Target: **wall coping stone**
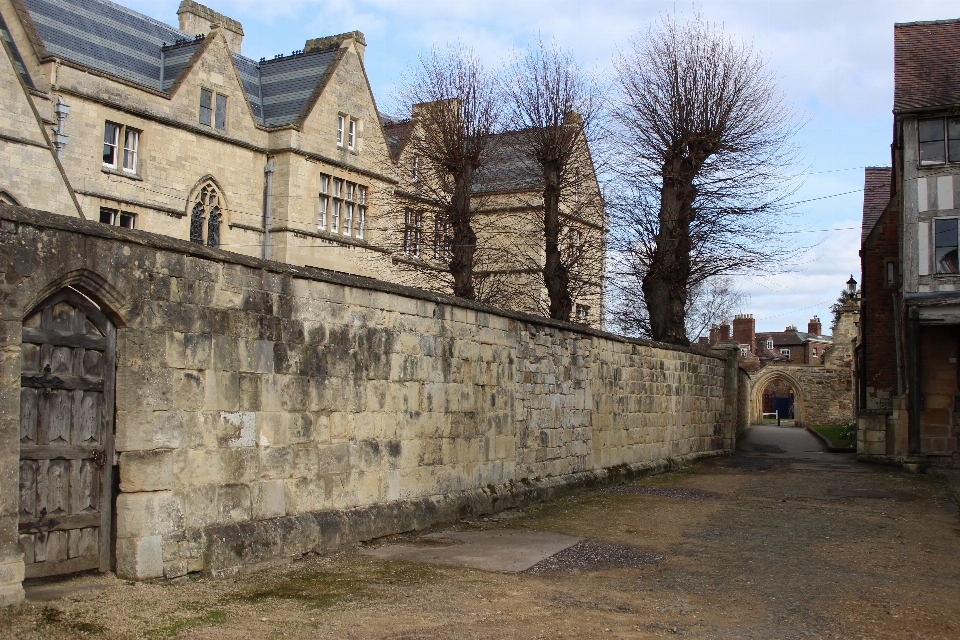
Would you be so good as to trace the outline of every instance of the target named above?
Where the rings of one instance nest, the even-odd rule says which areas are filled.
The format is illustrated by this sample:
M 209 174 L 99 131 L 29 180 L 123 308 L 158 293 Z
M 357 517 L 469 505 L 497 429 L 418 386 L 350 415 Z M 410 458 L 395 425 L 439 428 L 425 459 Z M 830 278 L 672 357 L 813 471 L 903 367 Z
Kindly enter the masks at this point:
M 440 293 L 392 283 L 367 277 L 314 267 L 300 266 L 248 256 L 205 246 L 164 235 L 140 230 L 132 230 L 28 208 L 0 203 L 0 221 L 46 229 L 51 229 L 124 242 L 230 264 L 234 264 L 292 277 L 347 286 L 403 296 L 410 298 L 492 314 L 526 323 L 572 332 L 622 343 L 692 354 L 726 361 L 725 356 L 695 347 L 685 347 L 639 338 L 631 338 L 571 322 L 566 322 L 497 307 Z

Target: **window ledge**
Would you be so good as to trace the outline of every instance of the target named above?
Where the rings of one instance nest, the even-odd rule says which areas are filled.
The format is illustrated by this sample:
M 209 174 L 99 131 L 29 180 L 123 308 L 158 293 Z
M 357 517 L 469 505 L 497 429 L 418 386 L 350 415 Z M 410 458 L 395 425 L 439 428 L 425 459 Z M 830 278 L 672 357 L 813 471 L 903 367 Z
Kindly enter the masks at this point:
M 263 234 L 264 232 L 263 228 L 259 227 L 252 226 L 239 223 L 232 223 L 228 224 L 228 228 L 237 229 L 249 231 L 258 233 Z
M 143 181 L 143 178 L 137 174 L 109 168 L 110 167 L 102 166 L 102 173 L 109 175 L 113 175 L 129 179 L 136 181 Z

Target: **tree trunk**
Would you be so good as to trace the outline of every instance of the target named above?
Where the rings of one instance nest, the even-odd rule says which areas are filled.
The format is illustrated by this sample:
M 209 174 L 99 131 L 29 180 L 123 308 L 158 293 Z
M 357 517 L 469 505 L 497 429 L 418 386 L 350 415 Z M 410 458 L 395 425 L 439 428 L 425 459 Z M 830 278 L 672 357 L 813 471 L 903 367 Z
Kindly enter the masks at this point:
M 573 303 L 569 290 L 569 269 L 562 261 L 561 256 L 560 239 L 561 225 L 559 212 L 560 192 L 560 168 L 555 164 L 544 165 L 545 188 L 543 193 L 544 201 L 543 207 L 545 242 L 544 280 L 550 301 L 549 312 L 552 319 L 570 321 Z
M 654 340 L 685 346 L 690 344 L 686 334 L 685 321 L 685 309 L 687 298 L 687 288 L 690 274 L 692 243 L 689 230 L 694 216 L 693 204 L 696 196 L 696 188 L 693 184 L 693 163 L 687 156 L 674 160 L 669 160 L 664 164 L 658 232 L 653 256 L 642 286 L 649 315 L 651 333 Z
M 454 176 L 454 191 L 448 216 L 451 227 L 451 258 L 449 266 L 453 279 L 453 294 L 458 297 L 473 300 L 475 296 L 473 277 L 474 263 L 477 241 L 476 235 L 471 225 L 470 206 L 470 187 L 472 183 L 473 168 L 468 164 Z

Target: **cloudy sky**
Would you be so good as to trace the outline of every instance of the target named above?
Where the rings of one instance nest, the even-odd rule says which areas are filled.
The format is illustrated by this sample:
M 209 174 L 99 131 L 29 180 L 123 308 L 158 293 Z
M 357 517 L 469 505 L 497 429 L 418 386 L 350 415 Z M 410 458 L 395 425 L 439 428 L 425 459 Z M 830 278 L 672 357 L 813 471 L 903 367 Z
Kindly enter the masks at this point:
M 633 36 L 643 32 L 663 11 L 688 13 L 697 8 L 711 21 L 722 23 L 727 32 L 753 43 L 769 61 L 788 99 L 807 123 L 797 139 L 808 170 L 790 225 L 799 241 L 809 247 L 796 270 L 786 275 L 745 278 L 741 284 L 752 300 L 747 310 L 755 315 L 758 330 L 780 330 L 789 323 L 803 327 L 814 313 L 826 320 L 829 308 L 851 274 L 860 280 L 858 252 L 864 166 L 888 166 L 892 125 L 893 23 L 898 22 L 960 18 L 960 6 L 925 0 L 709 0 L 700 2 L 545 0 L 285 0 L 281 3 L 246 0 L 205 0 L 208 5 L 244 24 L 243 54 L 255 59 L 300 49 L 307 39 L 354 30 L 364 31 L 368 43 L 365 61 L 375 95 L 383 107 L 398 76 L 432 46 L 459 40 L 474 46 L 486 60 L 494 64 L 538 38 L 553 39 L 575 53 L 581 64 L 601 72 L 609 71 L 611 57 Z M 119 0 L 123 4 L 174 25 L 179 0 Z

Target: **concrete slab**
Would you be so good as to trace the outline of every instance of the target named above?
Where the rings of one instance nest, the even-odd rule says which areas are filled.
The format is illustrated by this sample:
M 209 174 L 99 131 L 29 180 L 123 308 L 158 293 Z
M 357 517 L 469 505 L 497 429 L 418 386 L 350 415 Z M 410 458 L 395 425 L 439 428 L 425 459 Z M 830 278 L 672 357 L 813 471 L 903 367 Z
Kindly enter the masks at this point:
M 580 542 L 586 538 L 547 532 L 512 530 L 499 530 L 456 532 L 452 531 L 429 534 L 409 543 L 388 544 L 380 547 L 361 551 L 361 553 L 386 560 L 400 560 L 467 567 L 489 571 L 509 573 L 522 572 L 549 557 Z

